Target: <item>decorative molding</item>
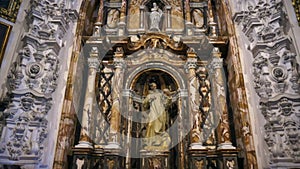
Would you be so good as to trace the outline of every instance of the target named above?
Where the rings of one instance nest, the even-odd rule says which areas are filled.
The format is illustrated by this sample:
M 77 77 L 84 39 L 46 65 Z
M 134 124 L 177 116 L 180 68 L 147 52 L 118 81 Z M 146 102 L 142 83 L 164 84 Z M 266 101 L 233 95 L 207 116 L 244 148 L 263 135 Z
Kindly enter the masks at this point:
M 266 122 L 264 126 L 265 132 L 265 140 L 269 149 L 270 166 L 287 168 L 300 167 L 300 155 L 298 147 L 300 146 L 300 135 L 299 124 L 300 118 L 299 114 L 300 108 L 299 86 L 300 80 L 299 63 L 297 62 L 296 55 L 292 50 L 294 49 L 293 44 L 290 40 L 286 32 L 288 20 L 281 19 L 287 16 L 283 10 L 283 4 L 282 0 L 266 2 L 261 0 L 255 5 L 250 3 L 243 9 L 247 9 L 236 14 L 234 19 L 241 27 L 249 41 L 248 49 L 252 52 L 254 60 L 253 62 L 254 88 L 260 98 L 259 102 L 261 112 L 265 118 Z
M 47 115 L 52 106 L 52 95 L 57 87 L 57 81 L 59 74 L 60 65 L 59 63 L 60 59 L 58 54 L 63 46 L 63 38 L 69 28 L 68 26 L 71 20 L 76 18 L 74 11 L 66 8 L 64 3 L 57 3 L 50 0 L 41 0 L 43 1 L 32 0 L 30 9 L 27 14 L 27 18 L 29 30 L 24 35 L 22 41 L 22 46 L 18 54 L 17 60 L 12 66 L 11 70 L 8 75 L 8 88 L 10 99 L 9 106 L 3 111 L 6 123 L 1 134 L 0 147 L 0 161 L 7 163 L 17 163 L 21 165 L 32 164 L 38 165 L 44 154 L 45 148 L 45 141 L 48 135 L 48 120 Z

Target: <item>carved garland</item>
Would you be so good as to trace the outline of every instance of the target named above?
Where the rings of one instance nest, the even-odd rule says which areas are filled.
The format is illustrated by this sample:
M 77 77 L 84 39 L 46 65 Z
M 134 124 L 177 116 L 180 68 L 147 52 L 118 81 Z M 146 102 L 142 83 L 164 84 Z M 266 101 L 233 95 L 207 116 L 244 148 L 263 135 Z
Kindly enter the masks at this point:
M 295 163 L 300 161 L 300 152 L 298 147 L 300 147 L 300 132 L 299 128 L 300 112 L 299 82 L 300 84 L 299 64 L 296 59 L 296 54 L 292 52 L 293 48 L 293 44 L 289 39 L 285 30 L 285 14 L 283 7 L 283 1 L 273 1 L 268 3 L 261 0 L 254 6 L 248 3 L 247 10 L 236 14 L 235 19 L 242 27 L 243 31 L 250 41 L 249 49 L 252 53 L 254 58 L 253 65 L 253 71 L 255 87 L 256 92 L 260 98 L 260 106 L 261 112 L 265 118 L 266 122 L 264 126 L 266 135 L 265 140 L 268 146 L 270 158 L 270 163 L 274 164 L 288 161 L 290 166 L 299 166 Z

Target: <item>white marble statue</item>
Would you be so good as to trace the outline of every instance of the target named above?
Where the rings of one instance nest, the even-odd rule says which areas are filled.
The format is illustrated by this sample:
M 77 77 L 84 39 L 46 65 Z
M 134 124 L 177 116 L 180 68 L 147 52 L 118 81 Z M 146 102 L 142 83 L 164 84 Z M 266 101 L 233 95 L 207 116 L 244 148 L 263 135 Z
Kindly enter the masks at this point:
M 116 28 L 119 21 L 120 13 L 117 9 L 112 9 L 108 12 L 107 21 L 107 26 L 110 28 Z
M 151 8 L 150 19 L 150 30 L 153 31 L 160 31 L 159 25 L 163 14 L 162 10 L 160 9 L 159 8 L 156 3 L 153 3 L 153 8 Z
M 199 28 L 203 27 L 204 23 L 204 21 L 203 12 L 199 9 L 195 9 L 193 12 L 194 23 L 197 28 Z

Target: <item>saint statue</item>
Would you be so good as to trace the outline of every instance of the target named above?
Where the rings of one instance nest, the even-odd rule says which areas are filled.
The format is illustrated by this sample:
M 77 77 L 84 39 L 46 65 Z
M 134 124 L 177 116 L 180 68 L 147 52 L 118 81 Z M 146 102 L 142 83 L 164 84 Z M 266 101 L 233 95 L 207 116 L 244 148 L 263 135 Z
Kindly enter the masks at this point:
M 171 96 L 167 94 L 170 93 L 168 89 L 164 89 L 164 92 L 158 89 L 156 83 L 151 83 L 150 85 L 150 89 L 149 93 L 143 101 L 143 106 L 145 109 L 149 109 L 149 112 L 147 120 L 148 123 L 146 127 L 145 141 L 146 147 L 145 145 L 145 149 L 164 149 L 168 148 L 170 142 L 170 138 L 167 132 L 165 132 L 166 128 L 166 125 L 168 121 L 168 116 L 166 110 L 169 105 L 170 107 L 171 101 Z
M 108 12 L 107 21 L 107 26 L 110 28 L 116 28 L 119 21 L 120 13 L 117 9 L 112 9 Z
M 204 24 L 204 20 L 203 13 L 200 9 L 196 9 L 193 11 L 193 15 L 195 26 L 198 28 L 202 28 Z
M 163 13 L 161 9 L 159 9 L 156 3 L 153 3 L 153 8 L 151 8 L 150 19 L 151 23 L 150 21 L 150 30 L 156 31 L 160 31 L 159 25 L 161 20 L 162 15 Z

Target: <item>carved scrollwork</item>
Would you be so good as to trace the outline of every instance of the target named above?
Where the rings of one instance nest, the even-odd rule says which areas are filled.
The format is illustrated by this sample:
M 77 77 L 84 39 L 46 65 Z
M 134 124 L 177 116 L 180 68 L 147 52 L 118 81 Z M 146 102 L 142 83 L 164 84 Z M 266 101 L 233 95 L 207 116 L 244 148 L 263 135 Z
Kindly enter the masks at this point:
M 132 37 L 129 39 L 128 48 L 129 49 L 135 51 L 141 48 L 148 49 L 148 48 L 153 49 L 157 48 L 164 49 L 170 48 L 171 49 L 176 51 L 180 51 L 184 49 L 185 47 L 181 41 L 175 41 L 175 40 L 170 38 L 169 36 L 157 33 L 149 33 L 147 34 L 140 37 L 141 38 L 136 37 Z

